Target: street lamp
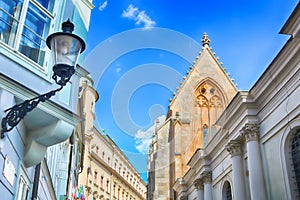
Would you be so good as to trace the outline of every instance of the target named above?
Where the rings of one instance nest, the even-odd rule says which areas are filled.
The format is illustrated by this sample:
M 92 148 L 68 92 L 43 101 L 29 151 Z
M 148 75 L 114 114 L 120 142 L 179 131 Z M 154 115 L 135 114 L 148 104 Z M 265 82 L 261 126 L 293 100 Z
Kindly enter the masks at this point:
M 85 49 L 85 42 L 79 36 L 72 34 L 74 28 L 74 24 L 68 19 L 67 21 L 62 23 L 62 32 L 53 33 L 46 38 L 46 43 L 51 52 L 54 63 L 53 70 L 53 74 L 52 79 L 61 87 L 41 95 L 29 100 L 26 100 L 22 103 L 5 110 L 5 112 L 8 112 L 6 116 L 2 119 L 1 126 L 1 138 L 4 138 L 4 133 L 10 131 L 24 118 L 27 113 L 31 111 L 41 102 L 43 102 L 49 99 L 53 96 L 65 86 L 75 72 L 74 68 L 77 62 L 78 57 Z

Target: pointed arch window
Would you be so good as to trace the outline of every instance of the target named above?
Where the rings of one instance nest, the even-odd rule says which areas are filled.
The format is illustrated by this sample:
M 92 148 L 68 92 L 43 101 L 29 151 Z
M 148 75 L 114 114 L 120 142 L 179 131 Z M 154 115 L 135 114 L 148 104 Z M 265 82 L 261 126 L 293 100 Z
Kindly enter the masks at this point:
M 204 141 L 199 141 L 199 145 L 203 145 L 206 146 L 209 140 L 215 135 L 219 128 L 216 124 L 216 122 L 224 110 L 226 103 L 226 99 L 224 93 L 217 83 L 212 80 L 206 80 L 201 83 L 198 87 L 195 92 L 195 106 L 196 106 L 193 123 L 193 129 L 198 133 L 203 133 L 203 138 L 200 139 Z
M 232 200 L 232 195 L 231 186 L 229 182 L 230 181 L 226 181 L 223 186 L 222 195 L 222 200 Z

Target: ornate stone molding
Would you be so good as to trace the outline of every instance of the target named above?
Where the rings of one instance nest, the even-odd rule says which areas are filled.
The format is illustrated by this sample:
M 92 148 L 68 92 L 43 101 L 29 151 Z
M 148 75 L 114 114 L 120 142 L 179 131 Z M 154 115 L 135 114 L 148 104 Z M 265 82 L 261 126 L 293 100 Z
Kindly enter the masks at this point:
M 246 142 L 253 141 L 259 141 L 259 135 L 260 137 L 259 130 L 259 126 L 256 124 L 246 124 L 240 131 L 241 134 L 244 138 L 245 136 Z
M 99 196 L 99 195 L 98 191 L 93 191 L 93 198 L 97 199 Z
M 92 192 L 92 190 L 90 186 L 85 185 L 85 190 L 88 195 L 90 195 Z
M 211 183 L 212 181 L 212 173 L 210 172 L 203 172 L 201 175 L 202 178 L 204 183 Z
M 231 155 L 231 157 L 238 156 L 242 155 L 242 147 L 241 149 L 242 144 L 241 141 L 237 140 L 232 140 L 227 144 L 226 148 L 227 150 Z
M 204 190 L 204 186 L 203 181 L 201 178 L 197 178 L 199 179 L 196 179 L 193 183 L 197 191 L 198 190 Z

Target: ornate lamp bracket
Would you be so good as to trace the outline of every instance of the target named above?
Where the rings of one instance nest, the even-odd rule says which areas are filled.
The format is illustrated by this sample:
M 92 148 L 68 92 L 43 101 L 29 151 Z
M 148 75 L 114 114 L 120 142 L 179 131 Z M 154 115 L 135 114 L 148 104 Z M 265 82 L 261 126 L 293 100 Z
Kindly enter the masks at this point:
M 27 113 L 32 111 L 40 102 L 44 102 L 48 100 L 64 87 L 68 83 L 75 71 L 74 67 L 76 66 L 77 59 L 80 53 L 82 53 L 85 49 L 85 42 L 78 36 L 71 33 L 74 29 L 74 25 L 69 19 L 62 24 L 62 32 L 52 33 L 54 34 L 49 35 L 46 41 L 47 45 L 51 51 L 54 61 L 53 74 L 52 79 L 61 87 L 59 88 L 38 96 L 30 100 L 26 100 L 22 103 L 14 106 L 6 110 L 7 114 L 1 121 L 1 138 L 4 138 L 4 133 L 10 131 L 25 117 Z

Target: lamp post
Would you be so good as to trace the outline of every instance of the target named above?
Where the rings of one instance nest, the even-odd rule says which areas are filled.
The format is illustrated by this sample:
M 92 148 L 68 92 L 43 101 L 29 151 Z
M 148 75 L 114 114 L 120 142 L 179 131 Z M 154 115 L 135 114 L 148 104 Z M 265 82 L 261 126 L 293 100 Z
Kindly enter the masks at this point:
M 4 133 L 10 131 L 24 118 L 27 113 L 32 111 L 40 102 L 44 102 L 52 97 L 66 85 L 72 76 L 75 72 L 75 68 L 79 54 L 85 50 L 85 42 L 79 36 L 72 34 L 74 28 L 74 24 L 68 19 L 67 21 L 62 23 L 62 32 L 54 33 L 48 36 L 46 40 L 46 44 L 51 51 L 52 57 L 54 62 L 52 79 L 60 86 L 59 88 L 40 95 L 30 100 L 26 100 L 22 103 L 5 110 L 8 114 L 1 120 L 1 138 L 4 138 Z

